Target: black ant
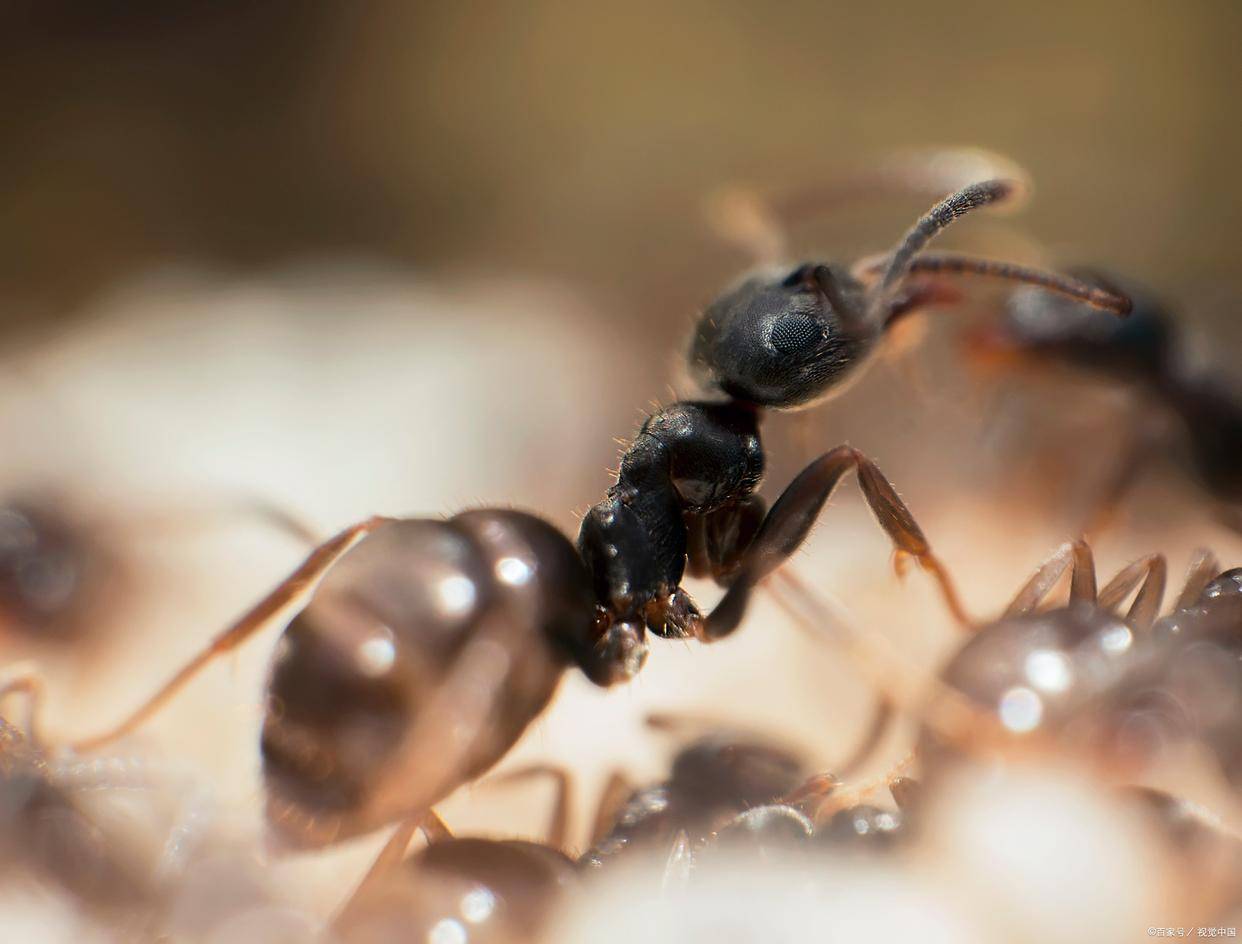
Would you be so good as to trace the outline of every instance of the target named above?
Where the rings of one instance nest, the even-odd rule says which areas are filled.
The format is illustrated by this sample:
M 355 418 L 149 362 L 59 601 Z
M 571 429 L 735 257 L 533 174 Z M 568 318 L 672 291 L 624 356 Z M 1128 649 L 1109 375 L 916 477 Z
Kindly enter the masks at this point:
M 837 392 L 866 365 L 886 331 L 909 312 L 950 298 L 935 281 L 911 282 L 911 277 L 950 274 L 985 275 L 1034 284 L 1121 315 L 1128 311 L 1129 300 L 1105 289 L 1012 264 L 922 250 L 934 236 L 971 210 L 1012 199 L 1021 190 L 1017 181 L 993 180 L 966 186 L 939 202 L 909 230 L 893 252 L 879 260 L 865 260 L 851 273 L 837 266 L 811 263 L 749 276 L 706 308 L 693 334 L 688 365 L 698 384 L 724 402 L 679 401 L 651 416 L 622 458 L 617 480 L 606 500 L 589 510 L 580 529 L 578 547 L 592 572 L 602 633 L 619 639 L 640 640 L 645 627 L 657 635 L 715 641 L 737 629 L 751 588 L 787 559 L 804 538 L 843 474 L 855 468 L 866 500 L 901 556 L 912 556 L 937 579 L 954 615 L 968 622 L 945 571 L 896 493 L 871 460 L 845 445 L 818 457 L 789 485 L 768 513 L 755 493 L 765 465 L 757 427 L 763 410 L 803 408 Z M 684 573 L 712 577 L 729 589 L 714 611 L 704 617 L 680 585 Z
M 1156 406 L 1178 422 L 1183 433 L 1184 454 L 1197 479 L 1220 504 L 1228 522 L 1242 531 L 1242 397 L 1216 363 L 1189 355 L 1186 334 L 1164 304 L 1147 292 L 1123 285 L 1135 302 L 1130 317 L 1119 321 L 1069 299 L 1020 288 L 1007 298 L 1002 319 L 970 334 L 970 349 L 985 362 L 1064 366 L 1093 377 L 1127 385 L 1140 395 L 1141 405 L 1127 434 L 1131 441 L 1102 494 L 1104 511 L 1116 504 L 1169 437 L 1156 429 L 1149 407 Z M 1118 280 L 1087 269 L 1077 273 L 1081 279 L 1109 291 L 1118 291 Z
M 908 232 L 872 285 L 835 267 L 803 264 L 789 273 L 749 278 L 708 308 L 695 334 L 690 361 L 703 379 L 732 399 L 722 403 L 680 402 L 651 417 L 623 459 L 618 484 L 584 519 L 576 549 L 556 529 L 533 515 L 503 510 L 473 510 L 444 521 L 373 518 L 346 529 L 317 548 L 296 571 L 216 639 L 116 729 L 76 745 L 85 750 L 133 730 L 215 656 L 233 649 L 323 578 L 312 597 L 290 622 L 275 650 L 261 743 L 269 822 L 296 845 L 321 845 L 423 813 L 461 784 L 475 779 L 499 760 L 548 704 L 565 669 L 574 664 L 599 686 L 628 681 L 646 658 L 645 632 L 717 640 L 739 626 L 752 588 L 797 550 L 841 476 L 855 468 L 867 500 L 901 555 L 911 555 L 936 577 L 954 612 L 966 620 L 948 577 L 904 503 L 872 462 L 849 446 L 835 448 L 806 467 L 765 515 L 755 492 L 764 467 L 757 426 L 761 408 L 801 406 L 831 391 L 859 367 L 894 318 L 937 296 L 934 289 L 908 289 L 909 275 L 949 268 L 1034 282 L 1122 312 L 1125 300 L 1098 289 L 1027 269 L 960 257 L 920 257 L 926 242 L 963 214 L 1014 195 L 1015 183 L 996 180 L 967 186 L 941 201 Z M 683 571 L 712 574 L 729 588 L 713 612 L 703 617 L 680 586 Z

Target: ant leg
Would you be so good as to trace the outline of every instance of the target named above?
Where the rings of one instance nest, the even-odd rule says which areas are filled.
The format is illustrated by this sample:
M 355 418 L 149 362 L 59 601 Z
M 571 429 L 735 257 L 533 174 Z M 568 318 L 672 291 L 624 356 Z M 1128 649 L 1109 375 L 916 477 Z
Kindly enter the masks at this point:
M 1073 543 L 1073 564 L 1069 600 L 1070 605 L 1081 603 L 1094 603 L 1097 598 L 1097 589 L 1094 557 L 1090 547 L 1084 540 L 1078 540 Z
M 994 717 L 962 693 L 897 651 L 881 636 L 862 632 L 853 622 L 818 591 L 806 584 L 796 583 L 799 593 L 788 595 L 773 593 L 773 598 L 799 627 L 843 649 L 853 658 L 870 685 L 904 715 L 914 718 L 948 743 L 967 745 L 1004 740 L 1008 735 Z M 779 574 L 783 580 L 790 576 L 789 568 Z
M 1002 619 L 1026 615 L 1035 609 L 1048 595 L 1060 580 L 1075 552 L 1075 542 L 1067 542 L 1059 547 L 1037 570 L 1032 576 L 1020 589 L 1002 613 Z
M 265 627 L 293 601 L 308 590 L 337 560 L 365 535 L 393 519 L 376 516 L 347 528 L 314 549 L 301 565 L 242 616 L 212 640 L 208 646 L 190 660 L 150 697 L 121 722 L 103 733 L 79 740 L 70 746 L 77 752 L 91 751 L 127 735 L 145 722 L 207 665 L 217 657 L 234 649 L 255 633 Z
M 372 885 L 388 876 L 405 861 L 408 848 L 416 832 L 422 832 L 429 845 L 452 838 L 452 833 L 434 810 L 429 809 L 423 812 L 413 814 L 400 821 L 350 896 L 339 909 L 329 925 L 338 930 L 349 921 L 358 903 Z
M 0 701 L 11 695 L 17 694 L 24 697 L 26 710 L 25 714 L 24 735 L 32 747 L 38 748 L 41 744 L 40 729 L 40 719 L 45 693 L 45 682 L 43 676 L 30 663 L 8 667 L 0 681 Z
M 569 821 L 573 798 L 573 790 L 572 777 L 566 769 L 548 764 L 533 764 L 490 778 L 488 783 L 502 785 L 515 783 L 535 777 L 551 777 L 554 783 L 555 789 L 552 811 L 547 828 L 546 843 L 556 849 L 561 851 L 565 848 L 569 833 Z
M 1220 571 L 1220 564 L 1213 552 L 1205 548 L 1201 548 L 1196 551 L 1188 570 L 1182 590 L 1175 604 L 1175 609 L 1179 610 L 1189 608 L 1196 603 L 1208 585 Z
M 1099 592 L 1098 605 L 1110 611 L 1122 602 L 1135 587 L 1140 587 L 1126 618 L 1126 622 L 1134 628 L 1145 631 L 1151 628 L 1161 607 L 1167 579 L 1167 564 L 1164 555 L 1156 553 L 1136 560 L 1122 570 Z
M 848 778 L 862 768 L 873 755 L 891 728 L 895 715 L 895 705 L 888 699 L 883 697 L 877 702 L 863 737 L 852 753 L 845 758 L 836 768 L 838 775 L 842 778 Z
M 896 546 L 899 565 L 906 557 L 913 557 L 937 582 L 950 611 L 962 625 L 971 625 L 946 569 L 935 556 L 917 523 L 894 489 L 870 459 L 853 447 L 841 446 L 821 456 L 805 468 L 783 492 L 766 516 L 757 534 L 745 553 L 738 575 L 714 610 L 701 622 L 700 637 L 705 641 L 713 641 L 733 632 L 741 621 L 751 590 L 792 555 L 803 542 L 844 473 L 855 469 L 865 499 L 882 527 Z
M 729 505 L 705 516 L 692 516 L 688 539 L 690 556 L 699 558 L 703 569 L 695 576 L 710 576 L 719 585 L 727 585 L 737 573 L 743 562 L 746 552 L 760 529 L 766 515 L 766 504 L 760 496 L 752 495 L 743 501 Z M 692 527 L 694 522 L 700 522 L 701 528 Z
M 1062 545 L 1047 559 L 1018 592 L 1002 614 L 1002 619 L 1022 616 L 1031 612 L 1048 596 L 1072 561 L 1070 602 L 1095 602 L 1096 595 L 1094 559 L 1090 548 L 1085 541 L 1077 540 Z
M 845 759 L 833 767 L 838 777 L 846 779 L 866 764 L 893 725 L 896 713 L 896 703 L 882 692 L 879 700 L 873 709 L 871 718 L 859 743 Z M 809 590 L 797 575 L 787 568 L 776 574 L 777 580 L 768 584 L 767 589 L 787 611 L 793 609 L 790 601 L 782 596 L 781 586 L 786 586 L 796 593 L 809 597 Z M 848 634 L 849 629 L 838 627 L 835 632 Z
M 827 804 L 832 802 L 835 807 L 842 781 L 832 774 L 820 773 L 811 776 L 798 787 L 779 799 L 779 803 L 791 806 L 803 813 L 813 822 L 818 823 Z
M 614 770 L 609 776 L 601 793 L 592 822 L 590 841 L 592 847 L 598 845 L 613 827 L 627 799 L 635 790 L 634 784 L 622 773 Z

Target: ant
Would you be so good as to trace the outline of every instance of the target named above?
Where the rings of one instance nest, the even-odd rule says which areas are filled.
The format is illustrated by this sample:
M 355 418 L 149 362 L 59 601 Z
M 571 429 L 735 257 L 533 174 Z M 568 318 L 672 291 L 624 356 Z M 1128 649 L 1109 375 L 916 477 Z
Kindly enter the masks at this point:
M 496 840 L 473 837 L 454 837 L 430 818 L 419 825 L 429 843 L 424 848 L 398 862 L 413 831 L 400 828 L 374 867 L 332 923 L 333 938 L 349 943 L 392 939 L 508 941 L 541 940 L 549 919 L 568 893 L 577 887 L 579 876 L 575 862 L 554 846 L 525 840 Z
M 1198 554 L 1171 614 L 1158 619 L 1168 567 L 1162 554 L 1151 554 L 1132 562 L 1097 592 L 1093 553 L 1084 541 L 1062 546 L 1027 582 L 998 621 L 980 629 L 948 662 L 939 679 L 997 721 L 1005 742 L 1062 750 L 1083 745 L 1091 756 L 1124 769 L 1147 763 L 1170 745 L 1193 738 L 1214 754 L 1220 771 L 1235 789 L 1242 787 L 1242 636 L 1242 568 L 1220 572 L 1212 554 Z M 955 755 L 958 747 L 925 727 L 917 750 L 925 766 L 934 768 Z M 1036 611 L 1068 566 L 1071 572 L 1070 597 L 1065 607 Z M 1134 601 L 1123 619 L 1114 610 L 1137 588 Z
M 984 275 L 1037 285 L 1122 316 L 1130 309 L 1128 299 L 1105 289 L 1022 266 L 954 254 L 922 252 L 930 240 L 959 218 L 979 208 L 1013 200 L 1023 189 L 1017 180 L 996 179 L 968 185 L 947 196 L 919 219 L 889 255 L 862 261 L 852 272 L 835 265 L 808 263 L 749 276 L 707 306 L 694 331 L 687 360 L 691 375 L 713 401 L 678 401 L 649 417 L 622 457 L 616 483 L 583 520 L 577 544 L 592 573 L 602 633 L 638 640 L 646 629 L 659 636 L 715 641 L 733 632 L 741 621 L 750 589 L 782 563 L 803 540 L 843 474 L 855 469 L 865 498 L 902 558 L 912 557 L 937 580 L 953 614 L 964 624 L 969 622 L 944 569 L 915 522 L 874 463 L 856 449 L 842 445 L 811 462 L 784 491 L 768 513 L 755 493 L 765 468 L 758 427 L 764 409 L 798 410 L 838 392 L 867 365 L 885 332 L 910 312 L 954 297 L 929 275 Z M 684 574 L 710 576 L 728 589 L 714 611 L 705 617 L 680 585 Z
M 610 795 L 615 791 L 615 782 L 606 789 L 591 849 L 579 860 L 584 867 L 598 869 L 636 849 L 667 845 L 683 834 L 689 843 L 701 842 L 718 826 L 748 808 L 768 803 L 790 791 L 803 779 L 806 764 L 793 752 L 759 739 L 722 733 L 700 738 L 677 752 L 668 778 L 664 782 L 635 791 L 621 803 L 610 826 L 603 830 Z
M 1063 544 L 1025 583 L 998 619 L 979 628 L 927 686 L 878 641 L 851 629 L 804 583 L 791 581 L 799 593 L 793 602 L 779 595 L 776 600 L 807 628 L 848 630 L 846 639 L 889 699 L 920 719 L 920 731 L 913 755 L 920 760 L 924 780 L 934 782 L 964 756 L 1017 750 L 1036 755 L 1079 754 L 1107 771 L 1110 779 L 1148 769 L 1172 747 L 1193 741 L 1214 755 L 1218 771 L 1235 791 L 1242 786 L 1242 640 L 1242 568 L 1221 571 L 1214 556 L 1202 550 L 1194 560 L 1171 613 L 1159 617 L 1167 579 L 1167 562 L 1162 554 L 1147 555 L 1126 566 L 1102 588 L 1097 588 L 1094 555 L 1085 541 Z M 1038 609 L 1069 569 L 1070 597 L 1063 607 Z M 829 778 L 821 785 L 810 784 L 802 793 L 832 801 L 837 784 Z M 931 690 L 914 701 L 902 688 Z M 1123 618 L 1115 611 L 1133 593 L 1133 601 Z
M 993 180 L 967 186 L 940 201 L 908 231 L 871 285 L 837 267 L 810 265 L 749 278 L 708 307 L 694 335 L 690 363 L 727 402 L 679 402 L 650 418 L 622 461 L 618 482 L 583 521 L 576 547 L 544 520 L 526 513 L 492 509 L 469 511 L 443 521 L 375 517 L 351 526 L 316 548 L 299 568 L 216 638 L 118 727 L 75 745 L 86 751 L 127 733 L 146 720 L 205 665 L 265 626 L 318 582 L 313 595 L 288 623 L 273 656 L 261 742 L 268 822 L 293 846 L 321 846 L 424 813 L 460 785 L 475 779 L 497 762 L 548 704 L 565 669 L 574 665 L 601 687 L 628 681 L 647 658 L 645 632 L 714 641 L 737 629 L 753 588 L 798 549 L 841 476 L 856 469 L 866 499 L 902 557 L 911 556 L 935 577 L 955 614 L 967 621 L 949 578 L 908 509 L 876 466 L 858 451 L 843 445 L 812 462 L 766 513 L 755 491 L 764 470 L 757 425 L 762 408 L 802 406 L 832 391 L 863 362 L 894 318 L 938 296 L 934 289 L 907 289 L 911 274 L 951 270 L 1033 282 L 1121 312 L 1128 303 L 1108 292 L 1033 270 L 968 258 L 919 255 L 926 243 L 963 214 L 1011 198 L 1019 188 L 1013 181 Z M 714 610 L 704 617 L 680 585 L 683 572 L 713 575 L 728 588 Z
M 719 733 L 697 739 L 676 754 L 668 780 L 620 798 L 625 781 L 615 775 L 601 796 L 592 848 L 575 861 L 565 854 L 568 775 L 542 765 L 503 775 L 501 781 L 537 774 L 556 774 L 560 790 L 546 843 L 524 840 L 454 837 L 434 813 L 399 827 L 332 926 L 344 940 L 367 939 L 380 928 L 414 926 L 427 933 L 442 924 L 464 924 L 487 939 L 535 938 L 567 889 L 576 887 L 585 874 L 595 873 L 632 854 L 681 843 L 705 843 L 715 828 L 749 806 L 774 800 L 801 782 L 805 766 L 794 753 L 751 736 Z M 411 856 L 404 853 L 415 832 L 420 830 L 429 844 Z M 669 727 L 663 715 L 648 719 L 652 727 Z
M 1147 407 L 1156 405 L 1180 424 L 1186 462 L 1204 488 L 1220 504 L 1227 523 L 1242 531 L 1242 397 L 1217 365 L 1188 355 L 1187 336 L 1164 303 L 1147 291 L 1124 285 L 1124 290 L 1135 301 L 1131 315 L 1122 322 L 1069 299 L 1020 288 L 1008 296 L 1001 320 L 969 335 L 969 348 L 982 362 L 1063 366 L 1096 379 L 1122 383 L 1139 395 L 1142 409 L 1132 418 L 1131 440 L 1103 491 L 1101 515 L 1117 503 L 1136 480 L 1144 464 L 1156 455 L 1169 436 L 1156 426 Z M 1082 280 L 1110 291 L 1119 291 L 1119 280 L 1084 268 L 1075 272 Z

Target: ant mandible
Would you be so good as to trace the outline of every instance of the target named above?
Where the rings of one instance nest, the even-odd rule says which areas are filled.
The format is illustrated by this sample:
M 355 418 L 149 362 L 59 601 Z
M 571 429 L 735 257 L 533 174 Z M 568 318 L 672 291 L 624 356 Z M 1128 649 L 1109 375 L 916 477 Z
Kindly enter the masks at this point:
M 349 527 L 315 549 L 304 563 L 202 651 L 120 725 L 75 747 L 87 750 L 130 732 L 154 713 L 205 665 L 263 628 L 319 582 L 312 597 L 285 629 L 274 655 L 261 743 L 268 821 L 297 846 L 319 846 L 416 816 L 496 763 L 548 704 L 565 669 L 574 664 L 599 686 L 624 682 L 638 673 L 646 657 L 645 631 L 715 640 L 732 632 L 740 622 L 752 589 L 798 548 L 842 474 L 856 468 L 865 496 L 900 553 L 912 556 L 936 577 L 955 612 L 965 619 L 950 582 L 908 509 L 873 463 L 851 447 L 838 447 L 808 465 L 765 515 L 755 492 L 764 466 L 756 425 L 762 408 L 802 406 L 834 389 L 863 362 L 894 318 L 940 296 L 935 287 L 904 291 L 911 273 L 954 271 L 989 274 L 1037 284 L 1122 312 L 1127 303 L 1108 292 L 1032 270 L 962 257 L 918 255 L 930 239 L 963 214 L 1014 195 L 1016 183 L 996 180 L 967 186 L 941 201 L 908 232 L 873 284 L 828 265 L 799 266 L 790 274 L 749 278 L 706 310 L 692 345 L 691 362 L 727 402 L 678 402 L 650 418 L 623 460 L 618 482 L 584 520 L 576 548 L 545 520 L 521 512 L 482 508 L 443 521 L 376 517 Z M 719 605 L 703 617 L 679 585 L 684 569 L 729 584 Z

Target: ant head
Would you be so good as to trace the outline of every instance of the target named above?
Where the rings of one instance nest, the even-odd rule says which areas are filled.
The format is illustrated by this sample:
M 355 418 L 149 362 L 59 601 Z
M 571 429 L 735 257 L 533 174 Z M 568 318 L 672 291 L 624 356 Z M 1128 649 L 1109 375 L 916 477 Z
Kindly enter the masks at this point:
M 708 306 L 695 329 L 689 357 L 691 370 L 699 384 L 742 401 L 773 408 L 797 408 L 819 401 L 862 364 L 881 331 L 867 326 L 862 285 L 848 273 L 823 265 L 804 264 L 787 273 L 764 273 L 749 277 Z
M 968 338 L 972 351 L 983 362 L 1057 363 L 1130 376 L 1148 376 L 1160 370 L 1171 346 L 1171 326 L 1168 314 L 1156 300 L 1127 290 L 1134 306 L 1125 319 L 1070 297 L 1049 293 L 1034 287 L 1022 287 L 1008 295 L 1000 321 L 972 333 Z M 1115 281 L 1092 270 L 1079 270 L 1073 273 L 1082 282 L 1120 295 Z

